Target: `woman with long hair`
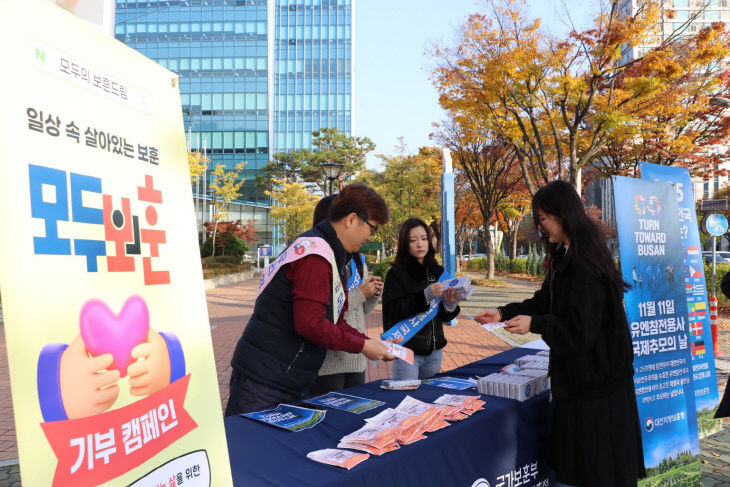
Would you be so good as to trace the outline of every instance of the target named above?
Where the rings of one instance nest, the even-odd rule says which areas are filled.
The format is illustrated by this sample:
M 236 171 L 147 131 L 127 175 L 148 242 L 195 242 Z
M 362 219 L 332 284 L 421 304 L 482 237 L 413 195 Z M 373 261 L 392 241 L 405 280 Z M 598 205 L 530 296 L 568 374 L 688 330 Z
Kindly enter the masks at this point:
M 402 345 L 413 350 L 415 357 L 414 366 L 400 359 L 393 363 L 393 379 L 423 379 L 440 373 L 443 347 L 447 344 L 443 329 L 443 322 L 453 320 L 460 312 L 457 302 L 457 293 L 455 289 L 448 289 L 444 293 L 444 285 L 438 281 L 444 269 L 435 261 L 435 252 L 429 227 L 425 222 L 417 218 L 410 218 L 402 224 L 399 231 L 397 252 L 393 266 L 386 275 L 383 297 L 383 326 L 386 331 L 402 320 L 410 318 L 429 309 L 429 302 L 443 295 L 437 315 L 427 323 L 410 339 Z
M 559 482 L 583 487 L 600 486 L 635 486 L 638 478 L 646 476 L 633 380 L 633 348 L 623 305 L 623 292 L 630 286 L 622 279 L 606 244 L 605 237 L 587 215 L 580 197 L 571 185 L 563 181 L 553 181 L 534 194 L 532 205 L 534 224 L 540 233 L 548 255 L 549 268 L 541 288 L 531 299 L 484 311 L 475 318 L 481 323 L 505 321 L 505 329 L 516 334 L 539 333 L 550 348 L 550 371 L 553 409 L 553 419 L 549 460 Z

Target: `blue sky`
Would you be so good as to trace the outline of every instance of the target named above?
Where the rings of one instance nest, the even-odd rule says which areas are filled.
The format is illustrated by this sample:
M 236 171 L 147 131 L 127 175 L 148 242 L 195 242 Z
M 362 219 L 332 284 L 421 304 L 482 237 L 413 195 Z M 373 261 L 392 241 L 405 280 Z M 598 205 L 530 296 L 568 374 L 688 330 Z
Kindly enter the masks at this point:
M 370 137 L 377 147 L 368 157 L 367 167 L 378 168 L 379 162 L 374 153 L 394 154 L 394 147 L 399 136 L 404 136 L 409 152 L 415 152 L 420 146 L 431 145 L 428 135 L 432 130 L 431 124 L 445 118 L 438 104 L 437 93 L 428 78 L 428 71 L 432 61 L 425 53 L 433 43 L 454 45 L 457 29 L 470 13 L 484 11 L 485 2 L 481 0 L 355 0 L 355 108 L 354 135 Z M 554 33 L 563 33 L 568 31 L 564 18 L 564 4 L 569 9 L 577 28 L 586 28 L 596 14 L 598 2 L 582 0 L 529 0 L 527 10 L 532 18 L 543 18 L 542 25 Z

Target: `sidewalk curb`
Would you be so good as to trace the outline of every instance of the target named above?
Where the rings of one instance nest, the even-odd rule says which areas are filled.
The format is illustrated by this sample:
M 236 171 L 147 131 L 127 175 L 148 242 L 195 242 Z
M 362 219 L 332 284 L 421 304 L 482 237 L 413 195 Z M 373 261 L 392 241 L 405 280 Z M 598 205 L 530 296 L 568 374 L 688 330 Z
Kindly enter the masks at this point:
M 260 271 L 252 270 L 234 274 L 229 274 L 207 279 L 204 280 L 204 289 L 207 290 L 228 285 L 233 284 L 247 280 L 252 279 L 258 275 Z

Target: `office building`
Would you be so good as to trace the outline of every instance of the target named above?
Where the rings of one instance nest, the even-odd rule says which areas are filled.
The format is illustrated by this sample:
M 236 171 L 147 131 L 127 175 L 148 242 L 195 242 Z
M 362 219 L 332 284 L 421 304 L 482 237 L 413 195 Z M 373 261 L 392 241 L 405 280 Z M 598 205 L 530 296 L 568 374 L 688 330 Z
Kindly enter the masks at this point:
M 256 186 L 255 176 L 275 153 L 311 148 L 311 131 L 326 127 L 337 127 L 341 132 L 352 133 L 353 28 L 353 0 L 193 0 L 137 1 L 117 0 L 115 37 L 180 76 L 180 91 L 185 128 L 191 149 L 205 150 L 211 159 L 210 168 L 222 163 L 229 169 L 242 162 L 246 163 L 241 197 L 231 208 L 230 219 L 254 220 L 258 236 L 266 243 L 276 243 L 276 229 L 268 217 L 269 198 Z M 207 213 L 198 217 L 210 220 Z

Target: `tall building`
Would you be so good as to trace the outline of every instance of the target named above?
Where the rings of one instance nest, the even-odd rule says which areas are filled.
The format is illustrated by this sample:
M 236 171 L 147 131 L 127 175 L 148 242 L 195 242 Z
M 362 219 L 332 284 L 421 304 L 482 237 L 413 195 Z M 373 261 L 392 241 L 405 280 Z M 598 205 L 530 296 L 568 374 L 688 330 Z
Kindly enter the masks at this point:
M 254 220 L 258 236 L 268 244 L 277 239 L 275 228 L 268 218 L 269 198 L 255 185 L 255 176 L 275 153 L 311 148 L 311 131 L 326 127 L 337 127 L 341 132 L 352 133 L 353 35 L 353 0 L 180 0 L 150 1 L 116 0 L 116 38 L 167 68 L 180 75 L 180 89 L 185 128 L 191 149 L 205 150 L 211 159 L 210 168 L 222 163 L 230 168 L 242 162 L 246 163 L 241 198 L 232 205 L 230 219 Z M 210 218 L 207 212 L 198 219 Z
M 628 47 L 622 54 L 621 63 L 623 64 L 644 55 L 650 50 L 672 35 L 692 36 L 705 27 L 715 22 L 730 24 L 730 0 L 664 0 L 661 9 L 661 16 L 656 25 L 653 35 L 646 38 L 645 42 L 637 46 Z M 712 198 L 717 191 L 729 184 L 730 177 L 717 175 L 708 181 L 700 178 L 692 178 L 695 200 Z M 623 0 L 618 7 L 627 15 L 632 15 L 641 4 L 643 0 Z M 724 153 L 728 147 L 716 147 L 714 150 Z M 723 169 L 730 170 L 730 165 L 724 164 Z M 730 116 L 730 109 L 726 109 L 725 116 Z M 667 11 L 672 11 L 674 15 L 669 15 Z

